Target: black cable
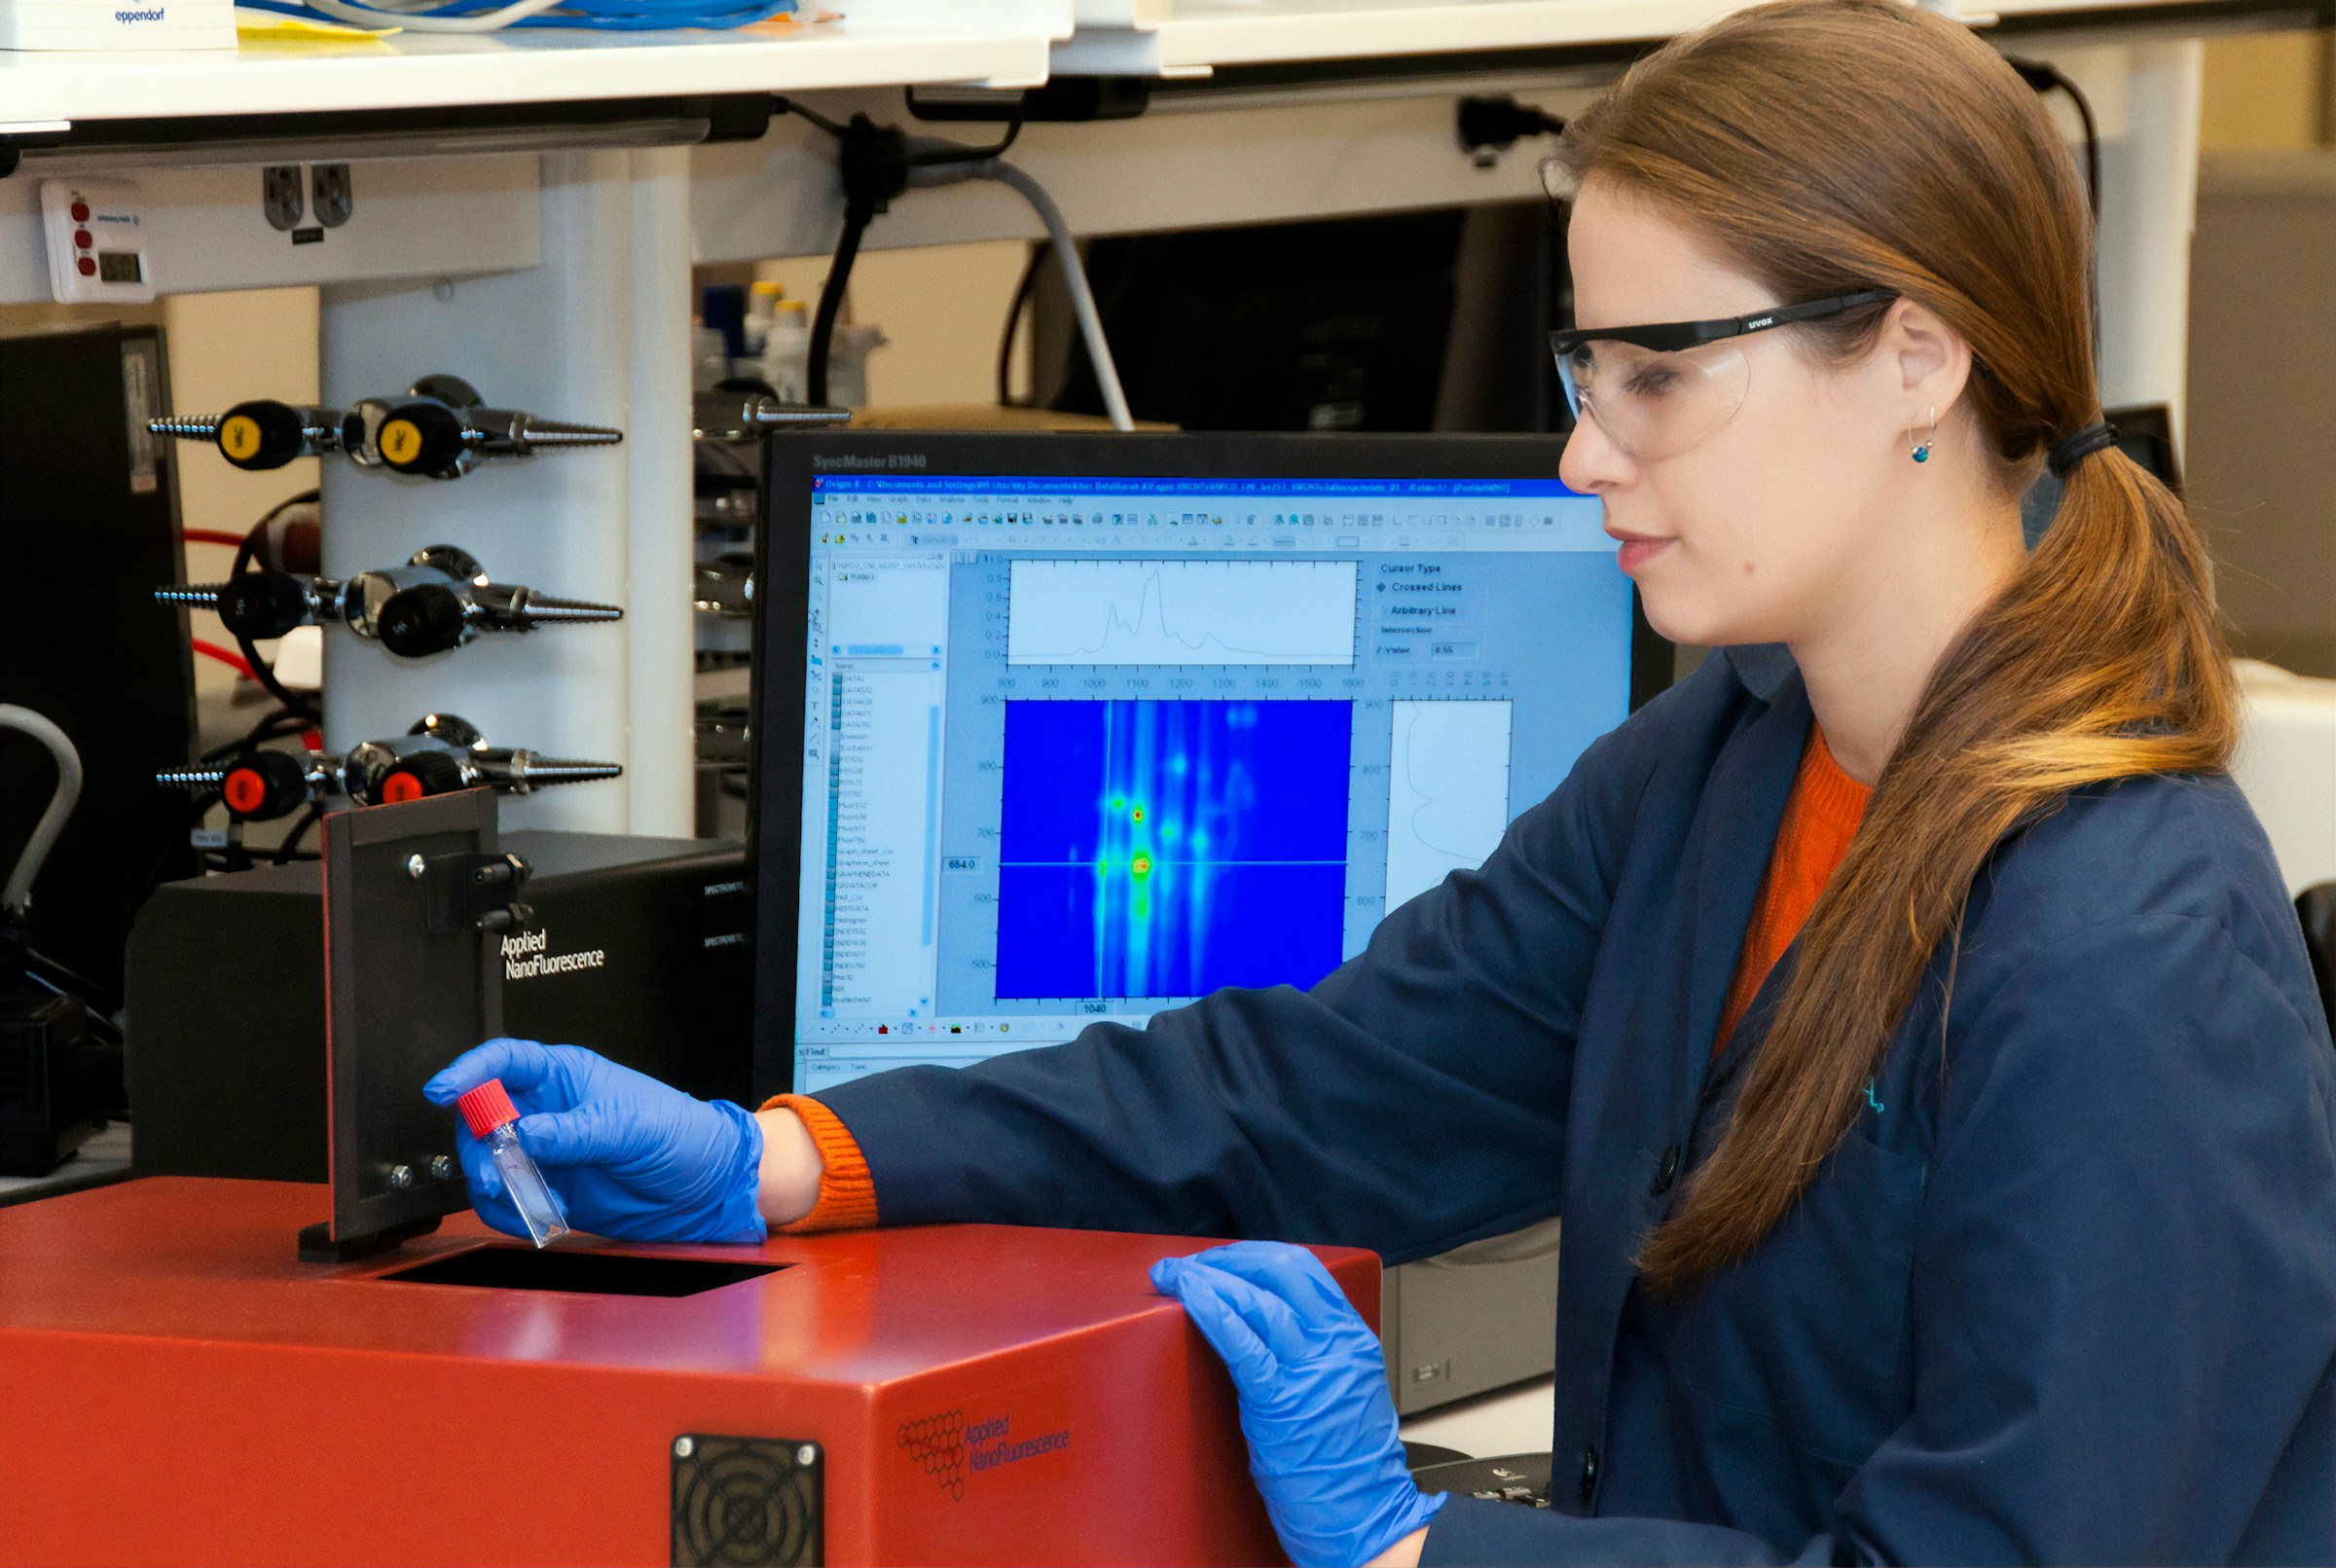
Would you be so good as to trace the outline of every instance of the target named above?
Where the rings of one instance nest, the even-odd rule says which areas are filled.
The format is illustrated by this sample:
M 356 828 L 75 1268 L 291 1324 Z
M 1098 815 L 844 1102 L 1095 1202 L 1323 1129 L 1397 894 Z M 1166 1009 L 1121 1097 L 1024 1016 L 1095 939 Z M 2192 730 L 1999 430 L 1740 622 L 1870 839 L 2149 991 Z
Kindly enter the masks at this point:
M 2007 63 L 2038 93 L 2059 90 L 2068 98 L 2079 119 L 2083 131 L 2088 208 L 2098 230 L 2100 211 L 2100 154 L 2098 125 L 2089 99 L 2075 82 L 2050 62 L 2006 55 Z
M 912 155 L 902 132 L 896 127 L 877 125 L 866 113 L 857 113 L 842 126 L 785 97 L 772 97 L 774 113 L 794 113 L 836 140 L 845 196 L 843 229 L 815 311 L 807 359 L 806 397 L 815 406 L 829 401 L 829 373 L 833 337 L 850 277 L 868 227 L 906 187 L 910 167 L 984 161 L 1003 155 L 1017 140 L 1023 122 L 1009 122 L 1000 142 L 988 147 L 931 147 Z
M 937 166 L 957 164 L 981 162 L 1004 156 L 1015 143 L 1023 128 L 1023 121 L 1017 120 L 1008 123 L 1001 140 L 992 146 L 930 148 L 910 156 L 909 161 L 912 166 Z
M 243 756 L 266 742 L 299 734 L 315 722 L 312 716 L 286 709 L 278 709 L 259 720 L 242 736 L 212 748 L 202 753 L 201 760 L 206 763 L 218 761 L 231 755 Z
M 806 400 L 815 407 L 828 404 L 829 363 L 833 335 L 853 265 L 873 213 L 848 199 L 843 231 L 816 310 L 808 350 Z
M 289 832 L 274 854 L 274 864 L 284 865 L 299 857 L 296 852 L 301 841 L 317 823 L 325 813 L 324 804 L 319 802 L 312 805 Z
M 805 120 L 830 136 L 840 140 L 846 134 L 844 127 L 806 107 L 784 96 L 774 95 L 771 105 L 775 114 L 792 114 Z
M 1010 393 L 1010 365 L 1023 315 L 1031 300 L 1040 270 L 1051 253 L 1051 241 L 1042 239 L 1034 244 L 1028 263 L 1018 281 L 1008 308 L 997 362 L 996 380 L 998 404 L 1002 407 L 1014 406 Z
M 121 1003 L 104 987 L 66 965 L 26 946 L 21 952 L 27 972 L 45 987 L 58 994 L 76 996 L 92 1009 L 110 1018 L 121 1011 Z
M 102 1010 L 99 1004 L 74 986 L 60 982 L 47 974 L 33 971 L 33 965 L 48 962 L 28 953 L 27 978 L 34 984 L 55 996 L 75 998 L 84 1003 L 86 1025 L 101 1037 L 100 1043 L 119 1048 L 123 1042 L 123 1032 L 114 1021 L 116 1014 Z
M 2066 95 L 2078 116 L 2083 132 L 2087 203 L 2092 225 L 2092 275 L 2089 301 L 2094 349 L 2098 360 L 2101 345 L 2099 254 L 2101 184 L 2099 138 L 2095 113 L 2086 95 L 2073 80 L 2052 63 L 2006 55 L 2007 63 L 2039 94 L 2057 90 Z

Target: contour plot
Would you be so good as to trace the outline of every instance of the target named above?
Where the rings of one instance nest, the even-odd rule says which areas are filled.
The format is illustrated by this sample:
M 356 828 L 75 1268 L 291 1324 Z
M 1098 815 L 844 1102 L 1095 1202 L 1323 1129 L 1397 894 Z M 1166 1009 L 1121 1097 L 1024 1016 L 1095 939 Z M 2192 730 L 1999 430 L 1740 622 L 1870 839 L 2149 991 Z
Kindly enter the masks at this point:
M 1226 986 L 1310 985 L 1338 966 L 1343 927 L 1352 704 L 1326 702 L 1118 701 L 1016 701 L 1006 705 L 996 985 L 999 999 L 1190 998 Z
M 1478 868 L 1497 846 L 1508 822 L 1512 706 L 1507 700 L 1392 701 L 1393 727 L 1387 840 L 1386 911 L 1442 883 L 1452 870 Z
M 1358 563 L 1348 561 L 1015 560 L 1010 566 L 1007 665 L 1350 665 L 1354 662 Z

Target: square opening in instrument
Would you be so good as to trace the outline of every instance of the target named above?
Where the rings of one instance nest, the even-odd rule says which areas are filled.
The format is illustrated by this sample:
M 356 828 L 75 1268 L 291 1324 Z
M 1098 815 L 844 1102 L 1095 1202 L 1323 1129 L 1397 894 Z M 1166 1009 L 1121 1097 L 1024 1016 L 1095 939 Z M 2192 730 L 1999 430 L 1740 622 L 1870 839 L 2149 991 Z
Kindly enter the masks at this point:
M 788 1265 L 781 1263 L 635 1256 L 621 1253 L 489 1245 L 458 1252 L 375 1276 L 383 1280 L 493 1289 L 654 1297 L 688 1296 L 768 1275 Z

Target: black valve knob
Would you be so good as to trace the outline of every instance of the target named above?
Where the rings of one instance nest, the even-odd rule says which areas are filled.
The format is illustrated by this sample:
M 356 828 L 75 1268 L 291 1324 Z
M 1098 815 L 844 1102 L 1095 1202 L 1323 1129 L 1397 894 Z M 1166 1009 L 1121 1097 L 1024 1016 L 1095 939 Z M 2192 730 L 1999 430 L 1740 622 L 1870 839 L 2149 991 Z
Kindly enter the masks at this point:
M 220 784 L 222 798 L 234 816 L 250 820 L 266 820 L 283 817 L 309 800 L 309 787 L 305 762 L 289 753 L 262 751 L 231 767 Z
M 438 403 L 419 402 L 401 406 L 384 419 L 375 437 L 383 461 L 395 471 L 413 475 L 432 476 L 450 470 L 464 449 L 465 425 L 460 416 Z
M 265 569 L 229 578 L 218 590 L 216 609 L 224 625 L 234 634 L 255 639 L 278 638 L 310 621 L 310 606 L 306 587 L 296 578 L 284 572 Z
M 274 470 L 308 453 L 307 423 L 302 412 L 276 401 L 261 400 L 237 404 L 221 417 L 215 440 L 218 449 L 231 464 L 246 470 Z
M 396 804 L 456 791 L 465 787 L 460 762 L 453 753 L 442 751 L 423 751 L 404 759 L 384 772 L 376 789 L 377 801 L 385 804 Z
M 451 649 L 460 644 L 466 628 L 465 601 L 447 585 L 424 583 L 404 589 L 386 599 L 374 620 L 379 638 L 389 651 L 402 657 L 415 658 Z

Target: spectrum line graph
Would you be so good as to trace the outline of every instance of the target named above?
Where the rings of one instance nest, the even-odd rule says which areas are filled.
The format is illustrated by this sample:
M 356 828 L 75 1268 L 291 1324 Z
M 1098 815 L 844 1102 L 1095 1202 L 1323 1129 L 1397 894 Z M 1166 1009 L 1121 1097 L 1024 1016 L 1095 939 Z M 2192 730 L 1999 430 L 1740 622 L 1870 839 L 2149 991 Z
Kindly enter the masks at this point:
M 1354 662 L 1358 564 L 1351 561 L 1285 561 L 1036 559 L 1010 563 L 1007 665 L 1069 664 L 1117 666 L 1184 665 L 1346 666 Z
M 1390 704 L 1392 726 L 1387 830 L 1386 910 L 1391 910 L 1441 883 L 1453 870 L 1478 868 L 1497 847 L 1509 821 L 1512 705 L 1508 700 L 1397 700 Z
M 996 986 L 999 999 L 1190 998 L 1229 985 L 1313 984 L 1340 962 L 1346 873 L 1346 801 L 1353 714 L 1346 701 L 1018 701 L 1006 704 Z

